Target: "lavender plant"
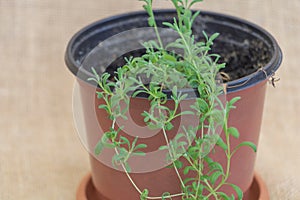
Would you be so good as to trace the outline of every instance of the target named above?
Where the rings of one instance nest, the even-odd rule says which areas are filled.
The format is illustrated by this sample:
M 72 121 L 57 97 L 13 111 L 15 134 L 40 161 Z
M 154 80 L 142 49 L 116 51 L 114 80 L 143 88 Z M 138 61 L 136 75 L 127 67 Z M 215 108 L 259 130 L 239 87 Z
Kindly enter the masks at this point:
M 219 70 L 225 67 L 224 63 L 219 63 L 219 55 L 211 53 L 212 44 L 219 34 L 215 33 L 210 36 L 203 32 L 204 41 L 196 41 L 192 31 L 193 22 L 200 12 L 192 12 L 191 7 L 203 0 L 171 0 L 177 12 L 177 17 L 171 22 L 163 22 L 164 26 L 173 30 L 178 34 L 178 38 L 164 46 L 159 33 L 152 6 L 153 0 L 143 0 L 144 8 L 149 15 L 148 24 L 155 29 L 157 41 L 152 40 L 143 43 L 146 53 L 139 57 L 132 57 L 127 59 L 127 63 L 116 70 L 115 74 L 104 73 L 100 75 L 92 68 L 95 78 L 89 78 L 90 81 L 96 81 L 100 90 L 97 94 L 98 98 L 104 100 L 104 104 L 99 105 L 99 109 L 104 109 L 107 113 L 111 122 L 110 130 L 103 134 L 102 138 L 95 147 L 95 154 L 99 155 L 105 147 L 114 149 L 115 153 L 112 159 L 113 165 L 122 167 L 127 175 L 133 186 L 140 195 L 140 200 L 153 199 L 171 199 L 179 196 L 185 200 L 203 200 L 208 199 L 225 200 L 234 199 L 234 195 L 225 193 L 220 190 L 224 185 L 230 185 L 235 191 L 239 199 L 243 199 L 243 193 L 239 187 L 228 182 L 231 159 L 241 146 L 248 146 L 256 151 L 255 145 L 250 142 L 243 142 L 235 147 L 231 146 L 230 139 L 240 137 L 237 128 L 227 126 L 230 111 L 235 108 L 234 103 L 239 100 L 238 96 L 227 102 L 223 102 L 222 97 L 227 94 L 223 86 L 218 80 Z M 177 175 L 182 189 L 176 194 L 171 194 L 167 191 L 160 196 L 149 196 L 148 188 L 140 188 L 130 176 L 131 168 L 128 161 L 133 156 L 145 156 L 146 144 L 140 143 L 137 136 L 132 142 L 119 132 L 125 127 L 116 127 L 117 118 L 127 119 L 126 115 L 130 105 L 130 98 L 134 98 L 141 94 L 147 95 L 150 105 L 150 109 L 142 114 L 144 121 L 150 129 L 160 129 L 166 143 L 157 150 L 167 151 L 166 160 L 171 164 Z M 180 127 L 184 130 L 173 138 L 169 138 L 168 132 L 172 131 L 174 127 L 174 120 L 183 116 L 193 116 L 197 121 L 197 126 Z M 221 148 L 227 158 L 226 167 L 213 160 L 210 155 L 212 143 Z M 186 88 L 192 88 L 197 94 L 189 110 L 179 110 L 180 104 L 189 98 L 188 94 L 181 91 Z M 220 137 L 217 126 L 221 128 L 225 137 Z M 175 105 L 171 108 L 165 104 L 171 100 Z M 179 49 L 182 54 L 175 53 L 173 49 Z M 171 90 L 171 95 L 167 95 L 167 90 Z M 145 83 L 145 78 L 152 81 Z M 192 178 L 189 174 L 193 174 Z

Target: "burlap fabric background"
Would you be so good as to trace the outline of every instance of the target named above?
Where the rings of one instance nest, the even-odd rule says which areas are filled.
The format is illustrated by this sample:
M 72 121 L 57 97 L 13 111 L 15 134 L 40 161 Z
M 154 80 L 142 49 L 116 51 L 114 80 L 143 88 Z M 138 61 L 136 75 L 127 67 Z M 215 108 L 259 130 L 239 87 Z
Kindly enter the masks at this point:
M 70 200 L 75 199 L 75 192 L 79 181 L 89 170 L 88 157 L 77 136 L 74 128 L 72 116 L 72 91 L 74 78 L 64 65 L 64 53 L 67 42 L 74 33 L 84 26 L 96 20 L 119 13 L 141 9 L 141 3 L 133 0 L 0 0 L 0 127 L 0 200 Z M 300 133 L 299 129 L 300 99 L 300 68 L 299 64 L 300 46 L 300 0 L 294 0 L 283 1 L 279 0 L 208 0 L 202 5 L 202 9 L 218 11 L 245 18 L 264 27 L 274 35 L 281 46 L 284 53 L 284 60 L 278 75 L 281 79 L 276 88 L 268 87 L 262 131 L 256 167 L 266 182 L 270 192 L 272 200 L 300 200 Z M 163 0 L 157 0 L 156 7 L 169 7 L 168 3 Z

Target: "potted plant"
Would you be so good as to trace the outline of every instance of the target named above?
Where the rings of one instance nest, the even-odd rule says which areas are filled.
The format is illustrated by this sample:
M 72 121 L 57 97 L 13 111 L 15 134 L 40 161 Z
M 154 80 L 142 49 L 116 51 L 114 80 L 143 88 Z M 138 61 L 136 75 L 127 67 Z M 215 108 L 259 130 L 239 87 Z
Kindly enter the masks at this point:
M 252 199 L 255 194 L 249 193 L 253 180 L 255 155 L 262 115 L 266 83 L 275 72 L 281 63 L 281 51 L 272 36 L 262 29 L 246 21 L 223 15 L 205 12 L 195 12 L 191 10 L 192 5 L 202 0 L 171 0 L 176 10 L 152 11 L 152 0 L 144 0 L 146 12 L 133 13 L 108 19 L 92 24 L 75 35 L 70 42 L 66 54 L 66 62 L 70 70 L 76 75 L 81 95 L 86 131 L 86 145 L 89 150 L 92 170 L 92 181 L 89 187 L 85 184 L 85 194 L 87 199 L 106 199 L 110 200 L 125 199 L 234 199 Z

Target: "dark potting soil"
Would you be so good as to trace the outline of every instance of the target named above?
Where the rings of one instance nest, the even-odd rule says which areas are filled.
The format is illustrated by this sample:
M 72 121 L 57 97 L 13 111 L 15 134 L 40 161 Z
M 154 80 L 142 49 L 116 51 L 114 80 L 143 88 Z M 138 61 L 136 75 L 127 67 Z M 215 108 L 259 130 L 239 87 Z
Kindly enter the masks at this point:
M 214 46 L 212 50 L 221 56 L 219 62 L 226 63 L 226 67 L 220 71 L 222 71 L 229 75 L 229 81 L 238 79 L 254 73 L 263 67 L 269 62 L 271 58 L 271 54 L 266 45 L 262 41 L 256 40 L 244 40 L 243 46 L 239 47 L 229 43 L 224 43 L 221 45 L 217 43 Z
M 224 82 L 235 80 L 246 76 L 256 72 L 268 63 L 271 57 L 271 54 L 266 45 L 261 41 L 256 39 L 250 41 L 247 39 L 242 43 L 225 42 L 217 39 L 214 43 L 211 53 L 218 53 L 221 57 L 218 63 L 226 63 L 226 67 L 220 71 L 227 73 L 227 78 L 224 78 Z M 145 53 L 145 49 L 141 49 L 129 52 L 119 57 L 108 67 L 106 71 L 112 75 L 118 67 L 122 66 L 126 63 L 125 58 L 134 57 L 139 57 Z

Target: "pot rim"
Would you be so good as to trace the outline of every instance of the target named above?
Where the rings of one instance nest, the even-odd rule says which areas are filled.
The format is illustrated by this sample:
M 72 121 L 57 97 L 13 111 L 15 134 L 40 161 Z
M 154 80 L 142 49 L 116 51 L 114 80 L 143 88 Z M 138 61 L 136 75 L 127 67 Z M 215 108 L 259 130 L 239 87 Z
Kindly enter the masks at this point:
M 253 34 L 258 38 L 262 40 L 268 40 L 271 45 L 272 51 L 272 56 L 269 62 L 263 67 L 259 69 L 255 72 L 241 78 L 230 81 L 226 83 L 227 89 L 227 93 L 236 92 L 253 86 L 270 78 L 278 69 L 283 59 L 282 52 L 277 42 L 273 36 L 267 31 L 263 28 L 251 22 L 244 19 L 226 14 L 208 11 L 202 11 L 201 9 L 200 15 L 215 17 L 219 18 L 214 21 L 224 25 L 230 26 L 234 28 L 238 28 L 245 31 L 249 31 Z M 102 26 L 104 27 L 116 22 L 121 21 L 126 21 L 126 18 L 143 17 L 147 16 L 147 13 L 144 11 L 134 11 L 113 16 L 96 21 L 86 26 L 73 35 L 67 46 L 65 54 L 65 62 L 69 70 L 75 75 L 78 73 L 81 63 L 75 60 L 73 53 L 76 46 L 92 35 L 95 28 Z M 155 15 L 160 14 L 164 14 L 173 13 L 176 11 L 173 9 L 161 9 L 157 10 L 153 10 Z M 79 70 L 81 71 L 90 77 L 94 75 L 86 70 Z M 185 89 L 185 91 L 189 91 L 195 93 L 195 89 Z M 84 81 L 88 83 L 85 79 Z

